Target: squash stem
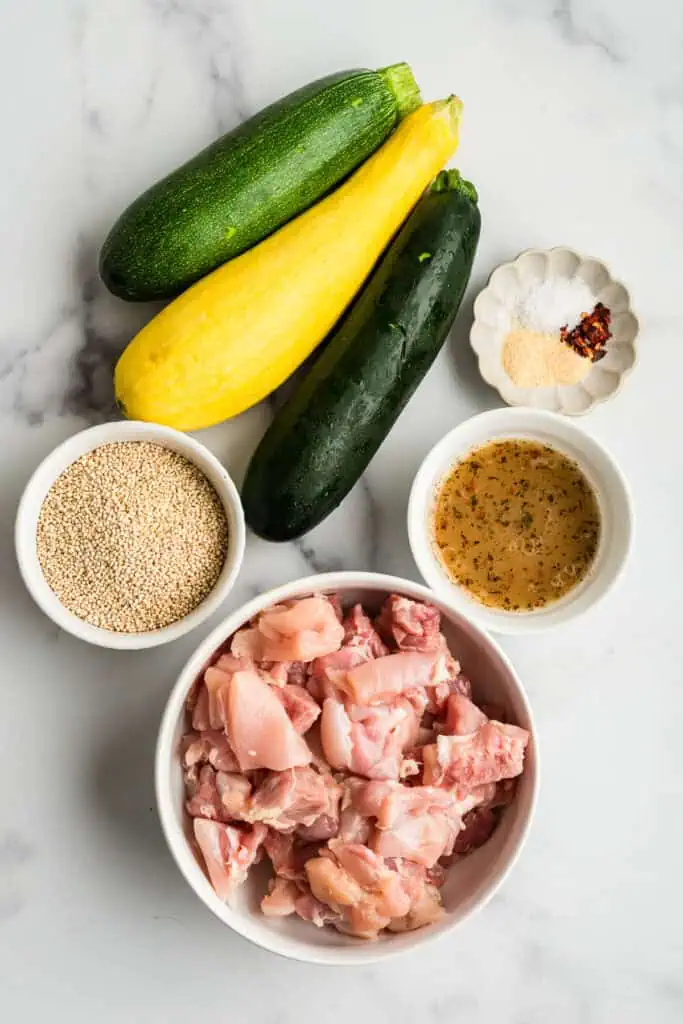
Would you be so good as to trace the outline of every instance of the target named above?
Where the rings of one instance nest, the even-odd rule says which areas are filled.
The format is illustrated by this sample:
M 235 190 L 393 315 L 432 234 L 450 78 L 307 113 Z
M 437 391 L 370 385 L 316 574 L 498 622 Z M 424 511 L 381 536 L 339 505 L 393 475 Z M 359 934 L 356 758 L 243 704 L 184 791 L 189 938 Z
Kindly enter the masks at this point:
M 475 205 L 478 201 L 478 194 L 474 185 L 469 181 L 463 178 L 458 170 L 454 168 L 449 168 L 443 170 L 438 174 L 431 187 L 431 192 L 437 192 L 458 191 L 471 200 Z
M 421 105 L 422 101 L 420 90 L 410 67 L 407 63 L 401 62 L 381 69 L 377 72 L 385 81 L 395 98 L 397 106 L 399 120 L 415 110 Z

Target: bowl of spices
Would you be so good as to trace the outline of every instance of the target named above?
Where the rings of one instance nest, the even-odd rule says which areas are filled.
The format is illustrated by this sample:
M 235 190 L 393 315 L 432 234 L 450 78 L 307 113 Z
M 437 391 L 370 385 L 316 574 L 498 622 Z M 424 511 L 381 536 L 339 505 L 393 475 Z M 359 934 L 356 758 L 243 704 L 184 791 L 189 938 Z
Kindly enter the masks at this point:
M 481 374 L 509 405 L 523 405 L 576 416 L 588 412 L 594 405 L 613 396 L 635 364 L 638 323 L 631 309 L 629 294 L 623 284 L 614 280 L 604 263 L 563 247 L 545 251 L 530 250 L 494 271 L 485 289 L 476 298 L 470 341 L 478 359 Z
M 431 588 L 484 627 L 500 633 L 533 633 L 561 624 L 588 610 L 609 591 L 623 571 L 632 542 L 633 522 L 632 503 L 625 479 L 611 455 L 591 436 L 565 417 L 542 410 L 503 408 L 479 415 L 463 422 L 434 446 L 415 477 L 409 502 L 408 527 L 410 543 L 418 568 Z
M 244 555 L 245 527 L 238 491 L 223 466 L 206 447 L 184 433 L 154 424 L 126 421 L 96 426 L 67 439 L 42 462 L 29 481 L 20 502 L 14 531 L 18 564 L 27 589 L 44 613 L 63 629 L 88 642 L 108 648 L 133 649 L 156 646 L 173 640 L 199 625 L 218 608 L 235 582 Z

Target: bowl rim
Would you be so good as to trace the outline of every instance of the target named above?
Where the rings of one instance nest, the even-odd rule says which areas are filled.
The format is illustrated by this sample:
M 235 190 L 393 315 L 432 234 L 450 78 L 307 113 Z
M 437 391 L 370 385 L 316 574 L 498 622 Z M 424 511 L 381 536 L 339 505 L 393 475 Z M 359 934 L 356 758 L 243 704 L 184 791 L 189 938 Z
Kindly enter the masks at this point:
M 217 610 L 235 584 L 243 562 L 246 542 L 246 530 L 243 510 L 238 490 L 226 469 L 207 447 L 189 435 L 171 428 L 142 421 L 125 420 L 97 425 L 72 434 L 48 453 L 33 471 L 24 488 L 18 504 L 14 527 L 15 554 L 21 577 L 31 597 L 44 614 L 63 630 L 83 641 L 108 649 L 129 650 L 152 648 L 175 640 L 198 626 Z M 42 502 L 50 488 L 65 469 L 84 454 L 104 444 L 126 441 L 145 441 L 158 444 L 182 454 L 206 475 L 221 500 L 229 524 L 229 539 L 226 560 L 215 586 L 201 603 L 181 619 L 157 630 L 128 634 L 113 632 L 86 622 L 68 610 L 49 587 L 42 573 L 35 544 L 35 526 Z
M 536 809 L 540 782 L 539 741 L 531 705 L 523 684 L 509 657 L 494 638 L 475 621 L 423 584 L 392 575 L 375 572 L 344 570 L 298 578 L 257 595 L 225 617 L 200 643 L 184 663 L 169 694 L 161 717 L 155 749 L 154 770 L 155 798 L 161 829 L 176 866 L 198 899 L 223 923 L 255 945 L 286 958 L 314 964 L 340 966 L 365 965 L 381 961 L 406 952 L 423 943 L 444 937 L 486 905 L 504 883 L 517 861 L 526 842 Z M 231 634 L 260 611 L 280 601 L 316 592 L 363 589 L 403 593 L 408 596 L 435 604 L 452 619 L 465 621 L 499 658 L 506 669 L 524 712 L 534 754 L 529 767 L 530 790 L 527 809 L 515 844 L 509 852 L 507 861 L 461 916 L 441 931 L 427 929 L 409 934 L 417 937 L 411 945 L 394 944 L 390 942 L 339 947 L 308 947 L 273 933 L 271 941 L 264 941 L 251 926 L 251 922 L 209 891 L 209 899 L 195 887 L 192 868 L 197 869 L 197 864 L 186 837 L 174 819 L 170 769 L 173 737 L 191 685 L 210 657 Z
M 621 287 L 627 296 L 628 304 L 626 311 L 635 321 L 636 329 L 631 346 L 633 353 L 633 360 L 631 364 L 619 372 L 618 381 L 613 391 L 600 395 L 591 395 L 590 403 L 578 411 L 566 410 L 557 411 L 539 405 L 534 407 L 541 411 L 546 411 L 570 418 L 578 418 L 592 411 L 596 406 L 617 397 L 626 381 L 640 360 L 638 340 L 641 327 L 640 320 L 634 309 L 630 291 L 621 279 L 614 276 L 610 267 L 604 260 L 582 253 L 569 246 L 558 245 L 548 248 L 529 247 L 520 251 L 513 259 L 502 262 L 493 268 L 486 281 L 475 297 L 473 305 L 473 314 L 469 334 L 470 346 L 475 356 L 480 376 L 500 397 L 509 408 L 528 407 L 525 399 L 516 400 L 506 397 L 501 390 L 501 380 L 504 373 L 501 366 L 501 377 L 495 378 L 485 372 L 482 362 L 482 355 L 479 344 L 473 338 L 477 326 L 481 326 L 477 308 L 480 298 L 490 291 L 493 277 L 498 272 L 517 265 L 523 258 L 532 255 L 549 256 L 556 253 L 565 253 L 576 258 L 581 263 L 588 262 L 597 264 L 603 268 L 608 276 L 609 283 Z M 566 387 L 582 387 L 580 383 Z
M 569 417 L 548 410 L 529 407 L 502 406 L 469 417 L 441 437 L 424 456 L 411 485 L 407 511 L 407 528 L 411 552 L 421 574 L 429 587 L 446 600 L 459 601 L 458 595 L 467 601 L 466 610 L 456 605 L 461 613 L 475 621 L 481 629 L 504 635 L 518 635 L 533 636 L 561 626 L 582 616 L 602 602 L 614 588 L 626 570 L 634 544 L 634 502 L 626 476 L 607 447 Z M 487 431 L 489 441 L 515 427 L 522 433 L 535 425 L 542 426 L 551 437 L 560 433 L 569 433 L 584 444 L 598 451 L 608 465 L 618 484 L 620 505 L 626 537 L 623 556 L 601 591 L 580 607 L 573 602 L 547 606 L 543 614 L 496 611 L 495 625 L 491 620 L 492 611 L 485 606 L 480 606 L 469 597 L 466 590 L 447 579 L 432 549 L 425 527 L 425 512 L 429 501 L 433 472 L 432 465 L 442 452 L 450 452 L 452 465 L 473 448 L 486 443 L 485 438 L 468 447 L 454 443 L 469 428 L 502 419 L 509 422 L 509 427 L 499 426 Z M 579 456 L 576 460 L 585 473 L 586 468 Z M 562 449 L 562 440 L 558 437 L 558 448 Z

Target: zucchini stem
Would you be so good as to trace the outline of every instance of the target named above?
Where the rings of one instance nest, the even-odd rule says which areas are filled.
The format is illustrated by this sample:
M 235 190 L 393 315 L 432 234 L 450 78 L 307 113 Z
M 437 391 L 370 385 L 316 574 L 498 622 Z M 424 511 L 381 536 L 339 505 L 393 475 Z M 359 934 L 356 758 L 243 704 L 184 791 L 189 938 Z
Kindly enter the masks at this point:
M 474 184 L 463 178 L 458 170 L 454 168 L 448 168 L 439 172 L 431 187 L 431 192 L 437 192 L 458 191 L 471 200 L 475 205 L 478 201 L 478 194 Z
M 420 90 L 410 66 L 404 61 L 378 70 L 378 74 L 383 78 L 395 98 L 398 111 L 398 120 L 402 119 L 421 105 L 422 101 Z

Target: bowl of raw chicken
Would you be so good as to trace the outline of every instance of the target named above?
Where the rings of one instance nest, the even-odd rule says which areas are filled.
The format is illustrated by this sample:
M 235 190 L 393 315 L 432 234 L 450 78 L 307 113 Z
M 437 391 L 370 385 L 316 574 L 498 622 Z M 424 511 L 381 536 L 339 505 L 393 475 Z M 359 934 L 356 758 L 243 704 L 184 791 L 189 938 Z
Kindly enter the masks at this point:
M 538 751 L 531 711 L 521 683 L 505 654 L 485 632 L 422 585 L 380 574 L 343 572 L 306 578 L 268 592 L 229 616 L 204 640 L 184 667 L 172 691 L 162 719 L 156 751 L 156 789 L 161 825 L 177 866 L 198 897 L 223 922 L 264 949 L 299 960 L 330 964 L 371 963 L 450 931 L 489 900 L 517 859 L 532 819 L 538 784 Z

